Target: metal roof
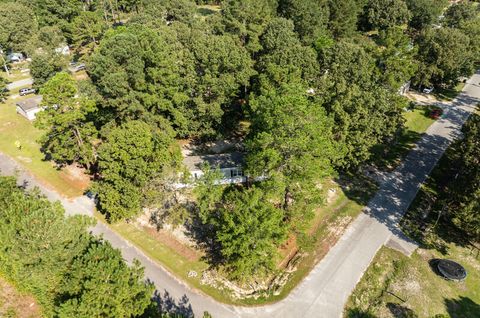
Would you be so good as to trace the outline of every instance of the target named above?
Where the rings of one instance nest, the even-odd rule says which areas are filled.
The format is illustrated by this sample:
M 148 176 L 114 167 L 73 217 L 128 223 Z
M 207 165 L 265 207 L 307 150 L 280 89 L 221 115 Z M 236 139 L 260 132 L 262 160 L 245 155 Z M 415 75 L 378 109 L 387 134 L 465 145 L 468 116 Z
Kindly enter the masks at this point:
M 31 98 L 26 99 L 22 101 L 17 102 L 16 105 L 19 106 L 22 110 L 26 112 L 26 111 L 39 108 L 42 100 L 42 96 L 40 95 L 38 95 Z
M 234 152 L 230 153 L 216 154 L 209 155 L 189 156 L 185 157 L 183 161 L 184 164 L 190 171 L 201 170 L 203 164 L 209 164 L 213 168 L 218 168 L 222 169 L 227 168 L 232 168 L 242 166 L 244 157 L 244 154 L 239 152 Z

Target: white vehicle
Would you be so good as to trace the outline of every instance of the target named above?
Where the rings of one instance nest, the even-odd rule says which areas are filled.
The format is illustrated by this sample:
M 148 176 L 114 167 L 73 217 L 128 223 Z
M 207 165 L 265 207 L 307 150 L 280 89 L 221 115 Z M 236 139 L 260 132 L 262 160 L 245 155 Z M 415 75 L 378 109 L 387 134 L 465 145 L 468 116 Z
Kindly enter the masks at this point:
M 423 89 L 423 93 L 428 94 L 429 94 L 435 89 L 432 87 L 428 87 L 430 88 L 425 88 Z

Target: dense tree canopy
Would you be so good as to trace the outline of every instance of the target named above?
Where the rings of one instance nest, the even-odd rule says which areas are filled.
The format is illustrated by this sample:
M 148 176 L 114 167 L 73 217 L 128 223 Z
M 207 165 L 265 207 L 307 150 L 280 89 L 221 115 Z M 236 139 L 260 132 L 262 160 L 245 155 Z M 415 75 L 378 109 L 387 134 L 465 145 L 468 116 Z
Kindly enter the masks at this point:
M 83 164 L 88 168 L 95 162 L 94 144 L 97 138 L 98 133 L 96 128 L 90 118 L 97 109 L 94 102 L 85 98 L 77 98 L 78 91 L 75 80 L 68 73 L 58 73 L 53 77 L 42 87 L 41 92 L 43 96 L 42 103 L 46 108 L 43 112 L 39 113 L 35 122 L 36 126 L 46 130 L 46 132 L 40 141 L 42 145 L 44 152 L 55 161 L 62 164 L 76 162 Z
M 100 176 L 95 188 L 99 196 L 101 209 L 113 220 L 117 220 L 132 217 L 139 213 L 142 207 L 143 194 L 142 190 L 151 179 L 160 171 L 166 167 L 178 165 L 179 153 L 177 148 L 173 143 L 173 131 L 167 122 L 160 125 L 148 124 L 142 121 L 129 121 L 117 127 L 105 127 L 102 132 L 105 139 L 104 143 L 98 148 L 98 169 Z
M 239 190 L 233 190 L 226 193 L 215 223 L 216 227 L 216 239 L 221 245 L 221 253 L 226 260 L 229 273 L 233 278 L 244 279 L 256 275 L 264 274 L 275 269 L 277 257 L 277 246 L 286 239 L 287 227 L 284 223 L 284 214 L 282 210 L 275 207 L 267 201 L 264 192 L 254 187 L 245 191 Z
M 86 228 L 92 224 L 91 220 L 81 216 L 65 217 L 60 203 L 52 203 L 35 191 L 26 192 L 17 186 L 14 177 L 0 177 L 0 273 L 8 279 L 13 281 L 21 290 L 33 293 L 42 306 L 42 313 L 47 317 L 111 317 L 128 317 L 141 314 L 150 303 L 153 290 L 152 285 L 143 281 L 143 270 L 136 262 L 131 268 L 124 262 L 119 251 L 88 233 Z
M 28 45 L 27 44 L 38 28 L 37 20 L 32 10 L 28 7 L 19 3 L 9 2 L 0 2 L 0 47 L 4 50 L 11 49 L 17 51 L 25 51 Z
M 439 28 L 424 32 L 418 41 L 419 49 L 418 57 L 420 61 L 420 68 L 415 80 L 418 85 L 444 84 L 452 85 L 458 82 L 459 77 L 469 75 L 473 70 L 473 64 L 474 60 L 470 46 L 470 38 L 461 31 L 454 28 Z
M 408 22 L 410 15 L 410 13 L 404 0 L 369 0 L 365 8 L 365 12 L 367 25 L 366 27 L 370 29 L 380 29 L 382 30 L 387 28 L 404 24 Z
M 426 28 L 437 22 L 443 10 L 448 4 L 448 0 L 406 0 L 407 6 L 411 14 L 409 25 L 413 28 L 419 30 Z

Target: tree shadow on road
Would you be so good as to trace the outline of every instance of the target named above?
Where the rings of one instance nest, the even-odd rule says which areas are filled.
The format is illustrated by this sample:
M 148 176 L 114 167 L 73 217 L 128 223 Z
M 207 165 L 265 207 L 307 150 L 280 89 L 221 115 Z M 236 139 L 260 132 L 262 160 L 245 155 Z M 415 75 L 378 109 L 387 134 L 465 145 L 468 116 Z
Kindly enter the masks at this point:
M 185 295 L 178 300 L 171 296 L 166 290 L 162 293 L 156 290 L 153 296 L 153 300 L 154 306 L 150 308 L 142 317 L 148 318 L 161 317 L 165 317 L 165 314 L 168 314 L 168 317 L 194 318 L 193 310 L 188 297 Z

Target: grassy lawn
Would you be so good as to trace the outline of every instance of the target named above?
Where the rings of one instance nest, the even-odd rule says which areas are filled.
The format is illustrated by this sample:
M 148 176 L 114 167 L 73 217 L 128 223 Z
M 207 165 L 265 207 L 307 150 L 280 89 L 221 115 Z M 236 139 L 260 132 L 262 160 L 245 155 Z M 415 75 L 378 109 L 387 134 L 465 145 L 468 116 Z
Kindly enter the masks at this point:
M 376 165 L 383 169 L 389 170 L 393 170 L 409 152 L 413 148 L 415 143 L 419 140 L 421 136 L 435 120 L 431 119 L 428 115 L 431 108 L 426 106 L 418 106 L 414 109 L 404 113 L 405 123 L 405 127 L 398 137 L 396 144 L 392 146 L 387 146 L 381 145 L 374 147 L 373 151 L 375 159 L 374 160 Z
M 1 69 L 0 73 L 0 77 L 2 77 L 6 79 L 10 82 L 12 82 L 23 79 L 29 78 L 30 76 L 29 72 L 22 72 L 21 73 L 20 68 L 28 68 L 28 64 L 29 63 L 25 62 L 24 63 L 16 65 L 15 68 L 9 68 L 10 75 L 6 75 L 8 74 L 4 71 L 3 65 L 0 65 Z
M 42 134 L 40 130 L 36 129 L 31 122 L 16 113 L 15 102 L 22 99 L 31 97 L 21 97 L 14 100 L 9 98 L 5 104 L 0 104 L 0 151 L 14 159 L 26 169 L 36 176 L 40 180 L 50 185 L 60 193 L 68 197 L 76 196 L 83 193 L 84 188 L 71 179 L 68 174 L 61 170 L 56 169 L 50 162 L 44 160 L 44 156 L 37 141 Z M 20 144 L 22 149 L 18 149 L 15 144 L 17 140 Z
M 315 217 L 312 221 L 312 230 L 310 237 L 313 243 L 297 265 L 297 269 L 277 296 L 273 293 L 268 297 L 261 297 L 257 299 L 234 299 L 227 293 L 207 285 L 201 284 L 202 271 L 208 269 L 208 264 L 199 258 L 193 260 L 187 258 L 176 250 L 171 248 L 149 233 L 145 229 L 131 223 L 121 222 L 108 225 L 115 231 L 135 245 L 151 258 L 166 268 L 177 277 L 194 287 L 221 302 L 232 304 L 253 305 L 265 304 L 280 300 L 287 296 L 310 271 L 320 259 L 324 256 L 339 237 L 339 235 L 360 212 L 368 200 L 376 191 L 376 185 L 365 179 L 353 179 L 349 187 L 343 190 L 336 184 L 337 195 L 333 201 L 318 209 Z M 198 277 L 188 277 L 188 273 L 193 270 L 198 273 Z M 333 186 L 335 183 L 329 181 L 328 186 Z M 96 218 L 103 220 L 102 215 Z M 338 181 L 342 183 L 346 181 Z

